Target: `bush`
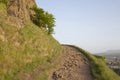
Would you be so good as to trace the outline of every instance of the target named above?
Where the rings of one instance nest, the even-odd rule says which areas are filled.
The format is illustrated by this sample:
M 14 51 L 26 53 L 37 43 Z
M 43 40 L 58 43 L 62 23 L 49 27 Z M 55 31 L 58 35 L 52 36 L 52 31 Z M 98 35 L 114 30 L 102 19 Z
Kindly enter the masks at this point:
M 41 27 L 43 27 L 47 30 L 48 34 L 52 34 L 54 32 L 55 20 L 54 16 L 53 15 L 49 13 L 44 11 L 42 8 L 38 8 L 37 6 L 33 6 L 32 10 L 36 13 L 35 14 L 31 16 L 31 20 L 38 26 Z

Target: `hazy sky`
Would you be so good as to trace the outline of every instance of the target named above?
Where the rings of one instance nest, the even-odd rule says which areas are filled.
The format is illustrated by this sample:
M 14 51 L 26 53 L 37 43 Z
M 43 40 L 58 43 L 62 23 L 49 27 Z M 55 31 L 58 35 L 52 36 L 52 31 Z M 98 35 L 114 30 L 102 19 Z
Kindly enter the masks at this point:
M 120 0 L 36 0 L 38 6 L 51 13 L 55 16 L 56 20 L 55 33 L 53 36 L 62 44 L 73 44 L 78 46 L 84 49 L 94 53 L 98 52 L 102 52 L 108 50 L 113 50 L 120 49 Z

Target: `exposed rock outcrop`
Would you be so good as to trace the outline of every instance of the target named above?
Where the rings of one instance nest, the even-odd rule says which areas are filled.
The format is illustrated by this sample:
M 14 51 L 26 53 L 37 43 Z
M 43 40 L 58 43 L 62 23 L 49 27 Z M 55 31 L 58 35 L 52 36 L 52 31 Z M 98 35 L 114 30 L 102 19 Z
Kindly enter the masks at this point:
M 17 25 L 18 27 L 22 27 L 22 25 L 24 25 L 26 21 L 30 20 L 30 15 L 32 15 L 32 10 L 30 8 L 34 6 L 35 5 L 36 5 L 34 0 L 9 0 L 9 1 L 7 5 L 8 20 L 10 22 L 14 25 Z

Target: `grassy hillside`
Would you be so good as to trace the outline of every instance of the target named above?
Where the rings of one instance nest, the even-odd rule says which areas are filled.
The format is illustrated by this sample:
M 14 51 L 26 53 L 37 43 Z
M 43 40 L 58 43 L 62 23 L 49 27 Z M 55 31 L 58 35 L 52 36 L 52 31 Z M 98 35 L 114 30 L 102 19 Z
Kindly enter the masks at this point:
M 6 19 L 7 17 L 6 12 L 6 8 L 4 4 L 0 3 L 0 80 L 15 80 L 13 79 L 20 80 L 25 80 L 24 77 L 27 73 L 28 75 L 31 73 L 38 67 L 41 66 L 41 67 L 48 64 L 50 65 L 45 67 L 44 68 L 46 69 L 42 71 L 42 69 L 39 75 L 43 75 L 39 77 L 39 80 L 45 80 L 47 75 L 45 74 L 45 70 L 46 70 L 53 67 L 53 66 L 49 64 L 56 56 L 58 56 L 61 49 L 60 44 L 50 35 L 43 29 L 39 28 L 31 22 L 27 22 L 25 26 L 22 28 L 20 28 L 20 29 L 15 26 L 11 25 Z M 37 74 L 36 77 L 38 76 Z
M 90 55 L 92 54 L 86 51 L 81 48 L 75 46 L 71 46 L 76 48 L 82 53 L 89 59 L 91 68 L 92 75 L 94 76 L 95 80 L 120 80 L 120 77 L 114 72 L 109 68 L 108 67 L 105 63 L 104 58 L 105 57 L 94 55 Z
M 0 80 L 48 80 L 48 76 L 51 70 L 57 66 L 57 64 L 53 61 L 57 61 L 58 64 L 61 58 L 58 59 L 58 55 L 59 57 L 63 54 L 59 54 L 61 50 L 61 47 L 59 43 L 50 35 L 46 32 L 44 28 L 40 28 L 32 23 L 31 21 L 26 22 L 25 26 L 22 27 L 24 28 L 18 28 L 17 26 L 13 26 L 10 22 L 7 21 L 6 7 L 4 4 L 0 3 Z M 91 71 L 96 80 L 120 80 L 119 76 L 116 75 L 112 70 L 108 68 L 103 60 L 98 56 L 94 56 L 82 49 L 77 47 L 75 47 L 79 49 L 79 51 L 83 53 L 90 61 L 91 67 Z

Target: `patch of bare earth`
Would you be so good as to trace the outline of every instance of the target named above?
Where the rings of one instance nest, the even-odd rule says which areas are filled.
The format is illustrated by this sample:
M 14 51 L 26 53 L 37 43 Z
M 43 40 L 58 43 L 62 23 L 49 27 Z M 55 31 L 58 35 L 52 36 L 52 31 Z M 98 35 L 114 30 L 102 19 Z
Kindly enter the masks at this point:
M 73 47 L 69 46 L 63 46 L 63 49 L 62 54 L 64 55 L 60 64 L 57 68 L 58 69 L 55 69 L 52 73 L 50 77 L 50 80 L 94 80 L 91 74 L 90 69 L 90 65 L 88 60 L 80 51 Z

